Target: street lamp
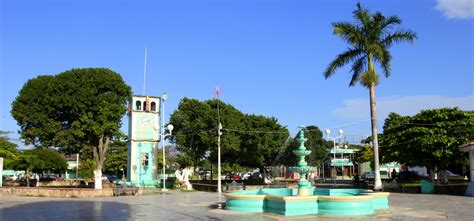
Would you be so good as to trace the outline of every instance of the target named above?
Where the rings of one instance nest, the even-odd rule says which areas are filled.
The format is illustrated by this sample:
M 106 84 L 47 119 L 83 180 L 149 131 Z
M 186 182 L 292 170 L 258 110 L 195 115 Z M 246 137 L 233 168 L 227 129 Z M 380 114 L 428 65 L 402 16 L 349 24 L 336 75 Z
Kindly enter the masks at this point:
M 333 160 L 335 165 L 336 163 L 336 139 L 339 138 L 341 140 L 342 138 L 343 130 L 341 129 L 338 131 L 339 135 L 338 137 L 331 137 L 330 136 L 331 131 L 328 127 L 325 131 L 327 139 L 328 138 L 333 140 Z M 336 172 L 336 178 L 334 180 L 334 185 L 336 185 L 337 171 Z M 343 174 L 343 171 L 342 172 Z
M 168 124 L 166 128 L 167 128 L 168 132 L 168 134 L 165 134 L 164 130 L 164 126 L 162 131 L 161 138 L 163 139 L 162 142 L 163 161 L 163 186 L 162 191 L 167 191 L 166 186 L 166 176 L 165 169 L 167 165 L 165 163 L 165 138 L 172 135 L 172 131 L 174 128 L 174 126 L 170 124 Z
M 167 191 L 166 186 L 166 182 L 165 163 L 165 139 L 167 136 L 171 136 L 174 126 L 170 124 L 166 126 L 169 132 L 168 134 L 165 134 L 165 128 L 164 124 L 165 120 L 165 108 L 164 104 L 168 97 L 167 93 L 165 92 L 161 97 L 161 104 L 162 110 L 161 114 L 162 116 L 161 126 L 161 130 L 160 139 L 162 140 L 162 144 L 163 164 L 163 186 L 162 191 Z

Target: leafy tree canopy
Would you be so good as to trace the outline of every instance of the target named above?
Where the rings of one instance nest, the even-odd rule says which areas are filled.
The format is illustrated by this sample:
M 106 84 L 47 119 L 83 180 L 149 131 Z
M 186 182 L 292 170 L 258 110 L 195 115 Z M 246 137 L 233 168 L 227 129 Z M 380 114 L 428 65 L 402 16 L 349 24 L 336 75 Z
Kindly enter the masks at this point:
M 10 139 L 5 135 L 9 133 L 9 132 L 4 131 L 0 131 L 0 157 L 4 159 L 4 163 L 3 168 L 6 169 L 12 169 L 12 162 L 13 162 L 19 159 L 19 152 L 17 149 L 18 145 L 10 141 Z
M 222 161 L 231 164 L 236 164 L 246 167 L 262 167 L 266 165 L 270 165 L 274 163 L 279 152 L 283 151 L 285 142 L 289 135 L 288 131 L 285 127 L 281 126 L 275 118 L 270 118 L 258 115 L 252 115 L 244 114 L 232 106 L 223 102 L 215 100 L 199 101 L 195 99 L 183 98 L 180 103 L 178 108 L 171 116 L 171 122 L 175 127 L 173 138 L 177 145 L 180 153 L 178 161 L 182 166 L 187 165 L 193 165 L 197 166 L 203 159 L 208 158 L 213 162 L 217 162 L 217 150 L 218 104 L 220 120 L 223 126 L 221 141 L 221 153 Z
M 439 109 L 427 110 L 422 111 L 414 116 L 401 116 L 395 113 L 391 113 L 385 121 L 384 127 L 384 131 L 381 143 L 383 147 L 383 162 L 391 162 L 395 161 L 412 165 L 426 166 L 428 168 L 434 170 L 440 170 L 445 169 L 450 165 L 454 165 L 464 161 L 467 155 L 460 152 L 458 148 L 460 145 L 474 139 L 474 111 L 463 111 L 458 108 L 443 108 Z
M 124 82 L 120 75 L 111 70 L 103 68 L 86 68 L 82 69 L 73 69 L 54 76 L 40 76 L 30 80 L 23 86 L 13 104 L 11 113 L 20 127 L 20 134 L 27 144 L 31 144 L 37 147 L 57 147 L 69 153 L 77 153 L 81 148 L 90 147 L 96 162 L 96 178 L 100 178 L 102 168 L 108 152 L 109 142 L 119 134 L 121 119 L 127 110 L 126 103 L 131 94 L 131 89 Z M 96 182 L 96 188 L 101 188 L 101 185 Z
M 328 157 L 328 149 L 331 149 L 333 145 L 332 142 L 327 141 L 323 139 L 323 134 L 319 127 L 315 126 L 307 126 L 304 131 L 305 138 L 307 138 L 305 145 L 307 149 L 312 151 L 311 154 L 306 157 L 308 164 L 313 166 L 317 166 L 323 163 Z M 291 166 L 296 164 L 298 160 L 296 156 L 292 151 L 299 147 L 298 135 L 296 135 L 287 146 L 286 150 L 280 157 L 280 163 Z
M 119 169 L 123 169 L 125 174 L 127 169 L 128 150 L 128 146 L 126 138 L 128 138 L 124 135 L 123 135 L 118 138 L 113 140 L 110 145 L 110 148 L 109 153 L 105 161 L 104 166 L 104 170 L 106 173 L 113 174 L 122 173 Z
M 23 151 L 21 158 L 23 158 L 22 162 L 16 165 L 18 169 L 24 169 L 28 168 L 32 172 L 43 174 L 47 171 L 51 171 L 54 173 L 63 173 L 67 168 L 67 162 L 61 154 L 57 150 L 46 148 L 40 148 L 36 149 L 28 150 Z

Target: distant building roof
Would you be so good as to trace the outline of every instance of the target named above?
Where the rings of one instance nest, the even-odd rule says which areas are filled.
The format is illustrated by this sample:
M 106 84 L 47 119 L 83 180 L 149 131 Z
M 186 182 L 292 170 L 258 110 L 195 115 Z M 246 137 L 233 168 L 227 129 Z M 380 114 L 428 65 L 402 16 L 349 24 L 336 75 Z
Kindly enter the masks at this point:
M 474 141 L 471 141 L 467 143 L 460 146 L 459 145 L 460 150 L 465 152 L 474 150 Z

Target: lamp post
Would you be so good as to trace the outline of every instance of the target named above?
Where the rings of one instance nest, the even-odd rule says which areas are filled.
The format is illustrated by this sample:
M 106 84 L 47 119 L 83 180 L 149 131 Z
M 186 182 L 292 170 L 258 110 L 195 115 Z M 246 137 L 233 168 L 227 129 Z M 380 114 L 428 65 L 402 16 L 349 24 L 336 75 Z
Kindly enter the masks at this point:
M 339 135 L 338 137 L 329 137 L 331 132 L 329 128 L 325 130 L 326 136 L 329 139 L 333 140 L 333 156 L 334 166 L 336 163 L 336 139 L 339 138 L 341 140 L 342 138 L 343 130 L 341 129 L 338 131 Z M 336 185 L 337 174 L 337 170 L 336 173 L 336 178 L 334 180 L 334 185 Z M 335 166 L 334 167 L 335 169 Z M 342 172 L 343 174 L 343 171 Z
M 163 128 L 161 136 L 162 142 L 163 161 L 163 186 L 162 191 L 167 191 L 165 183 L 166 181 L 166 175 L 165 170 L 166 166 L 165 155 L 165 138 L 170 136 L 172 135 L 172 131 L 174 128 L 174 126 L 170 124 L 168 124 L 166 128 L 169 132 L 168 134 L 165 134 L 164 129 L 165 128 Z
M 165 128 L 164 124 L 165 118 L 165 108 L 164 104 L 168 97 L 167 93 L 166 92 L 162 95 L 161 100 L 161 105 L 162 109 L 161 116 L 162 114 L 161 131 L 160 138 L 162 141 L 162 153 L 163 161 L 162 159 L 163 165 L 163 186 L 162 191 L 167 191 L 166 187 L 166 183 L 165 162 L 165 140 L 166 136 L 171 136 L 174 126 L 170 124 L 167 127 L 167 128 L 169 132 L 168 134 L 165 134 Z

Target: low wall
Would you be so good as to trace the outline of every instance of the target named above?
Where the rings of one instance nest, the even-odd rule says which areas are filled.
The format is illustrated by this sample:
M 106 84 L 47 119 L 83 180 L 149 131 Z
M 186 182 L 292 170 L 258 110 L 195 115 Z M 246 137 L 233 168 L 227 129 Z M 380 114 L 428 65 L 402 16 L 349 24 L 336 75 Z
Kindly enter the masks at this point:
M 63 180 L 61 181 L 40 181 L 38 185 L 41 186 L 71 186 L 80 185 L 81 183 L 81 181 L 71 180 Z
M 203 191 L 208 191 L 217 192 L 217 184 L 199 183 L 192 183 L 192 186 L 194 190 Z M 267 185 L 245 185 L 243 188 L 243 189 L 248 190 L 254 190 L 258 189 L 269 188 L 269 186 Z M 222 183 L 222 191 L 225 192 L 232 192 L 232 190 L 229 190 L 226 183 Z M 289 184 L 288 187 L 294 189 L 294 188 L 298 188 L 298 185 L 296 184 Z M 236 191 L 240 189 L 238 189 L 233 190 Z
M 106 197 L 113 196 L 113 188 L 105 188 L 101 190 L 90 189 L 80 188 L 47 188 L 29 187 L 31 188 L 23 187 L 4 187 L 0 189 L 0 195 L 13 195 L 24 196 L 47 197 L 72 198 L 79 198 L 102 197 Z M 139 194 L 143 193 L 143 191 L 139 191 Z

